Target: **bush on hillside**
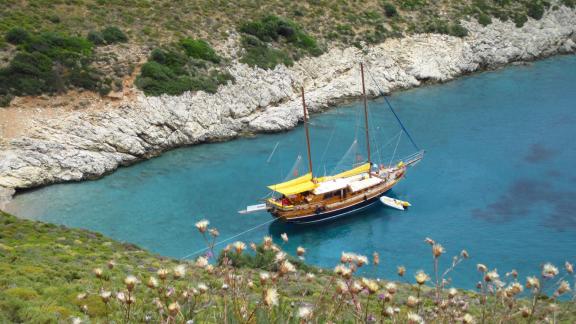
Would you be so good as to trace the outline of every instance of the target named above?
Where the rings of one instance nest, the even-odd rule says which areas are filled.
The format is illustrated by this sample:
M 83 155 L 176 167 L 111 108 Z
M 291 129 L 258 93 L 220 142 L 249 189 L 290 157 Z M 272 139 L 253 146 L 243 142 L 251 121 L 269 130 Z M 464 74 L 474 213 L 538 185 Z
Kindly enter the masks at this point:
M 395 6 L 392 4 L 388 2 L 387 2 L 383 4 L 384 11 L 386 16 L 390 18 L 395 17 L 398 15 L 398 12 Z
M 180 44 L 184 49 L 187 55 L 194 58 L 213 62 L 214 63 L 218 63 L 222 60 L 216 53 L 212 47 L 204 40 L 196 39 L 185 38 L 180 41 Z
M 271 46 L 255 37 L 248 35 L 244 35 L 241 42 L 244 49 L 245 53 L 239 62 L 245 63 L 251 66 L 257 66 L 264 69 L 272 69 L 279 64 L 283 64 L 287 66 L 293 65 L 293 61 L 287 53 L 282 50 L 272 48 Z
M 527 22 L 528 18 L 526 14 L 518 14 L 513 17 L 513 20 L 517 28 L 519 28 L 523 27 L 526 22 Z
M 312 55 L 317 56 L 323 53 L 322 52 L 314 38 L 303 31 L 300 26 L 293 22 L 273 15 L 269 15 L 259 20 L 250 21 L 243 24 L 239 27 L 240 32 L 253 36 L 264 42 L 275 42 L 283 39 L 288 43 L 292 44 L 299 48 L 303 49 Z
M 109 26 L 102 30 L 101 34 L 104 40 L 105 40 L 107 44 L 122 43 L 127 42 L 128 38 L 123 31 L 122 31 L 118 28 L 113 26 Z
M 478 17 L 478 23 L 479 23 L 483 26 L 487 26 L 492 23 L 492 20 L 490 16 L 484 13 L 481 13 Z
M 179 46 L 154 49 L 151 53 L 148 62 L 144 64 L 139 75 L 136 80 L 136 86 L 143 90 L 146 95 L 156 96 L 164 94 L 173 95 L 179 95 L 187 91 L 205 91 L 209 93 L 213 93 L 217 91 L 218 86 L 234 79 L 229 73 L 222 72 L 218 69 L 212 69 L 214 61 L 220 62 L 220 59 L 207 43 L 202 41 L 199 43 L 193 40 L 185 39 L 179 43 Z M 204 46 L 208 46 L 209 50 Z
M 30 34 L 25 30 L 21 28 L 11 28 L 7 33 L 5 37 L 5 40 L 9 43 L 16 45 L 22 44 L 26 42 L 30 39 Z
M 104 45 L 106 42 L 101 33 L 96 31 L 90 31 L 87 35 L 87 39 L 95 45 Z
M 458 37 L 466 37 L 468 34 L 468 30 L 458 22 L 454 23 L 450 26 L 450 35 Z
M 531 0 L 527 5 L 527 12 L 528 16 L 534 19 L 539 20 L 542 18 L 545 10 L 544 5 L 541 1 L 535 0 Z
M 561 0 L 560 3 L 567 7 L 572 8 L 576 7 L 576 0 Z

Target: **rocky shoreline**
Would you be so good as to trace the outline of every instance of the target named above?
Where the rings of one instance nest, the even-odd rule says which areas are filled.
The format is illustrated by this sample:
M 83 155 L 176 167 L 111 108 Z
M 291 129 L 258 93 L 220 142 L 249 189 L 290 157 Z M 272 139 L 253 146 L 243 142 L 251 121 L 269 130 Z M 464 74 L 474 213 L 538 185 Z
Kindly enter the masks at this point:
M 521 28 L 516 28 L 512 22 L 501 22 L 495 19 L 492 24 L 484 27 L 475 22 L 463 22 L 470 34 L 464 38 L 432 34 L 415 35 L 399 39 L 390 39 L 381 44 L 362 48 L 333 49 L 319 57 L 302 59 L 292 67 L 279 66 L 273 70 L 254 69 L 236 62 L 229 68 L 236 81 L 221 87 L 217 93 L 186 93 L 180 96 L 146 97 L 140 93 L 133 101 L 118 108 L 91 112 L 74 112 L 61 119 L 54 119 L 36 123 L 26 134 L 0 145 L 0 208 L 19 189 L 31 188 L 54 183 L 97 178 L 113 171 L 119 167 L 156 156 L 172 148 L 206 142 L 227 140 L 248 133 L 284 131 L 295 127 L 302 116 L 298 87 L 305 85 L 308 107 L 314 113 L 334 105 L 344 98 L 360 96 L 358 62 L 364 62 L 373 77 L 385 92 L 415 87 L 427 82 L 444 82 L 475 71 L 493 68 L 514 62 L 528 61 L 560 53 L 573 53 L 576 49 L 576 10 L 561 6 L 558 10 L 548 11 L 540 21 L 530 20 Z M 367 76 L 367 91 L 374 96 L 380 94 L 377 85 Z

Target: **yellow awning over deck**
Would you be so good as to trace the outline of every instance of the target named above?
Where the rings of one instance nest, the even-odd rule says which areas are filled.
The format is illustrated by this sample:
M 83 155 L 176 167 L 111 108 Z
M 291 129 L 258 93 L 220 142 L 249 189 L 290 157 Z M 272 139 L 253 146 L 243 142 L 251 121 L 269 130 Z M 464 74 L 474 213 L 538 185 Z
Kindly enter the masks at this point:
M 345 178 L 368 172 L 370 169 L 370 163 L 366 163 L 352 169 L 332 176 L 328 176 L 317 178 L 317 182 L 323 182 L 340 178 Z
M 308 173 L 303 176 L 296 178 L 286 182 L 281 183 L 268 186 L 268 188 L 272 190 L 287 196 L 296 194 L 312 190 L 318 187 L 318 183 L 341 178 L 345 178 L 368 172 L 370 170 L 370 166 L 369 162 L 364 164 L 350 170 L 331 176 L 322 177 L 314 179 L 312 179 L 312 174 Z

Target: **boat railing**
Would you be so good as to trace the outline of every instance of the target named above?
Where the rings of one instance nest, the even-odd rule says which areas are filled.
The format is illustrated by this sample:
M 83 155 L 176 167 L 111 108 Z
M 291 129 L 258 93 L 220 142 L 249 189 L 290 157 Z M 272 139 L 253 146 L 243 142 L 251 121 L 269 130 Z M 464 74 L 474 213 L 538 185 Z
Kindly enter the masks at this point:
M 407 166 L 413 166 L 415 165 L 423 159 L 425 152 L 424 150 L 420 150 L 420 151 L 414 153 L 408 156 L 403 159 L 403 163 Z

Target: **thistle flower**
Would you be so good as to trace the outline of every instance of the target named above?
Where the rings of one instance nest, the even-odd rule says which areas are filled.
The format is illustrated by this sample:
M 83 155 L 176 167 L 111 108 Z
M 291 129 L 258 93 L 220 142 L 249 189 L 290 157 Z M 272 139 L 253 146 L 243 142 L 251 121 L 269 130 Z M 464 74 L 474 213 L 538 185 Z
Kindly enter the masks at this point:
M 548 305 L 548 308 L 547 306 L 549 312 L 554 313 L 558 312 L 560 308 L 559 307 L 557 304 L 553 303 L 552 303 Z
M 379 265 L 380 261 L 379 255 L 378 252 L 373 252 L 373 264 L 375 265 Z
M 469 257 L 469 252 L 468 254 L 467 250 L 462 250 L 460 254 L 461 257 L 465 259 L 468 259 Z
M 362 278 L 361 282 L 363 287 L 367 289 L 370 294 L 373 294 L 377 292 L 379 288 L 378 284 L 373 280 L 365 279 L 367 278 Z
M 220 235 L 219 231 L 215 228 L 211 228 L 209 231 L 210 235 L 214 237 L 218 237 Z
M 255 252 L 257 252 L 257 245 L 253 242 L 252 241 L 249 245 L 251 249 Z
M 522 306 L 520 309 L 520 311 L 522 315 L 522 317 L 526 318 L 530 316 L 531 312 L 531 310 L 525 306 Z
M 337 265 L 334 270 L 335 273 L 347 279 L 351 278 L 352 274 L 352 270 L 344 265 Z
M 158 287 L 158 281 L 155 277 L 151 276 L 147 282 L 147 287 L 153 289 Z
M 157 274 L 158 276 L 161 280 L 165 280 L 166 279 L 168 274 L 169 274 L 169 270 L 168 270 L 164 268 L 161 268 L 157 270 Z
M 478 271 L 483 273 L 487 272 L 487 267 L 483 264 L 477 264 L 477 269 Z
M 357 255 L 355 260 L 358 267 L 362 267 L 364 265 L 368 264 L 368 258 L 365 256 L 361 255 Z
M 542 276 L 549 279 L 554 277 L 559 274 L 558 268 L 553 265 L 550 263 L 545 263 L 542 269 Z
M 296 272 L 296 268 L 295 267 L 292 263 L 287 260 L 286 260 L 282 262 L 279 268 L 281 274 L 284 274 L 292 272 Z
M 356 256 L 352 253 L 342 252 L 341 257 L 340 259 L 341 263 L 349 263 L 353 262 L 356 258 Z
M 418 305 L 419 301 L 419 299 L 414 296 L 410 295 L 407 299 L 406 304 L 409 308 L 414 308 Z
M 81 306 L 81 309 L 83 313 L 87 313 L 88 311 L 88 306 L 85 304 Z
M 384 312 L 384 314 L 386 317 L 390 317 L 394 316 L 394 308 L 390 306 L 386 307 L 386 308 Z
M 558 296 L 562 295 L 565 293 L 570 291 L 571 290 L 570 285 L 567 281 L 563 280 L 559 285 L 555 293 Z
M 306 253 L 306 249 L 300 246 L 298 248 L 297 246 L 296 252 L 298 256 L 302 256 Z
M 529 289 L 539 289 L 540 287 L 540 282 L 538 278 L 534 277 L 527 277 L 526 288 Z
M 430 238 L 426 237 L 424 241 L 428 244 L 432 246 L 435 244 L 435 241 Z
M 397 272 L 398 276 L 403 277 L 406 271 L 406 268 L 403 266 L 398 266 L 397 268 Z
M 518 276 L 518 274 L 517 270 L 513 269 L 513 270 L 507 273 L 506 274 L 507 277 L 512 276 L 515 280 Z
M 112 293 L 109 291 L 101 291 L 100 294 L 100 296 L 103 302 L 106 303 L 110 300 Z
M 521 293 L 524 289 L 522 285 L 520 283 L 516 282 L 514 282 L 508 287 L 507 292 L 508 297 L 512 297 L 517 295 Z
M 185 276 L 186 270 L 186 266 L 183 264 L 181 264 L 174 267 L 173 272 L 173 276 L 175 279 L 179 279 Z
M 475 322 L 475 320 L 473 316 L 468 313 L 463 316 L 462 321 L 465 324 L 474 324 Z
M 574 270 L 573 265 L 567 261 L 565 263 L 565 267 L 566 271 L 570 274 L 573 274 Z
M 174 302 L 170 304 L 169 303 L 168 310 L 171 316 L 176 316 L 180 311 L 180 306 L 178 302 Z
M 308 306 L 303 306 L 298 309 L 298 317 L 306 320 L 310 319 L 312 316 L 312 308 Z
M 205 257 L 201 256 L 197 258 L 195 263 L 196 267 L 201 268 L 205 268 L 209 263 L 208 259 Z
M 354 294 L 356 294 L 360 292 L 363 288 L 361 284 L 357 281 L 354 281 L 350 287 L 349 290 Z
M 433 255 L 436 259 L 437 258 L 443 254 L 444 252 L 445 254 L 445 250 L 441 244 L 436 243 L 432 245 L 432 249 Z
M 278 252 L 275 256 L 275 262 L 279 263 L 283 261 L 287 258 L 287 254 L 283 252 Z
M 259 275 L 259 277 L 261 284 L 265 284 L 270 278 L 270 277 L 269 273 L 265 272 L 260 272 Z
M 135 276 L 131 275 L 128 275 L 124 280 L 124 282 L 128 291 L 132 291 L 137 283 L 138 281 L 138 280 Z
M 204 293 L 205 293 L 210 289 L 203 283 L 199 283 L 197 287 L 198 287 L 199 292 L 203 294 Z
M 450 288 L 448 291 L 448 295 L 450 299 L 453 299 L 458 293 L 457 289 L 453 288 Z
M 254 285 L 253 281 L 249 280 L 247 284 L 248 288 L 252 289 L 254 286 Z
M 308 282 L 312 282 L 315 278 L 315 275 L 312 273 L 307 273 L 306 275 L 306 279 Z
M 263 301 L 266 306 L 273 306 L 278 305 L 278 294 L 276 289 L 272 288 L 269 288 L 264 291 Z
M 285 243 L 288 242 L 288 237 L 287 233 L 282 233 L 281 236 L 281 238 Z
M 268 236 L 265 236 L 263 240 L 263 245 L 265 250 L 266 250 L 270 249 L 273 243 L 272 237 Z
M 388 282 L 385 286 L 386 291 L 392 295 L 394 295 L 397 291 L 397 286 L 396 284 L 392 282 Z
M 213 265 L 209 264 L 205 267 L 206 272 L 211 273 L 209 274 L 213 273 L 214 269 Z
M 246 246 L 246 244 L 244 242 L 238 241 L 234 243 L 234 246 L 236 253 L 240 254 L 245 250 Z
M 409 324 L 419 324 L 424 323 L 424 321 L 421 316 L 415 313 L 408 313 L 407 318 L 408 321 L 406 322 Z
M 206 231 L 208 227 L 209 223 L 209 221 L 204 219 L 205 220 L 197 221 L 199 222 L 195 223 L 195 227 L 197 228 L 200 233 L 204 234 Z
M 429 277 L 424 271 L 420 270 L 416 273 L 415 277 L 416 281 L 419 285 L 422 285 L 427 281 L 431 279 Z
M 229 289 L 229 285 L 225 283 L 224 283 L 221 288 L 223 289 L 221 290 L 228 290 Z
M 122 303 L 125 303 L 126 301 L 126 295 L 122 292 L 118 292 L 116 295 L 116 299 Z
M 336 289 L 337 293 L 341 294 L 345 294 L 348 290 L 348 288 L 345 282 L 339 279 L 336 285 Z
M 95 268 L 94 267 L 93 272 L 95 276 L 95 277 L 100 279 L 101 278 L 103 274 L 103 270 L 100 268 Z
M 485 281 L 488 282 L 494 282 L 498 280 L 499 280 L 499 274 L 498 274 L 496 269 L 493 270 L 488 272 L 487 272 L 484 278 Z

